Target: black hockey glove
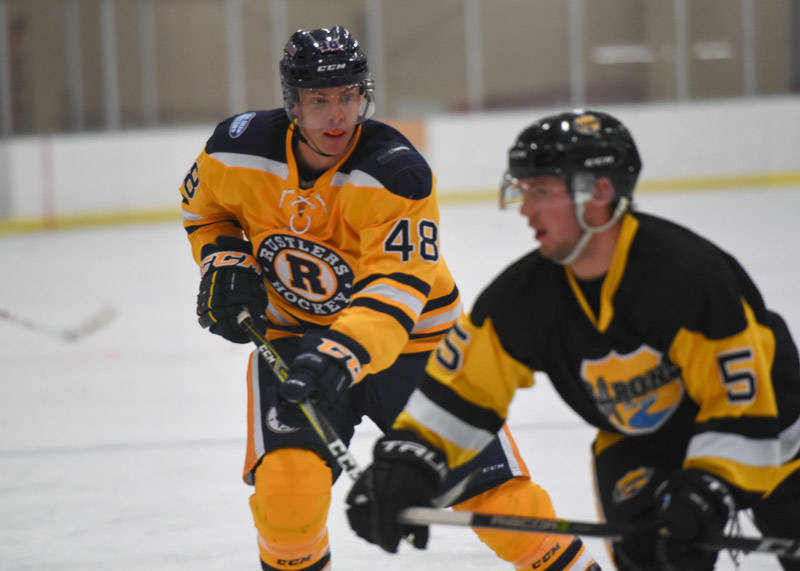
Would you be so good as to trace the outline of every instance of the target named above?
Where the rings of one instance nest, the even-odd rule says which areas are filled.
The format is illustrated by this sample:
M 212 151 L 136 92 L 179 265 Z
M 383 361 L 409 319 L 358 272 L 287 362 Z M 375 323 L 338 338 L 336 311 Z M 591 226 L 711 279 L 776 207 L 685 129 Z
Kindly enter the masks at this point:
M 341 333 L 329 330 L 307 332 L 300 342 L 298 353 L 291 364 L 287 380 L 279 386 L 279 393 L 282 398 L 291 403 L 299 403 L 309 398 L 317 401 L 324 412 L 329 414 L 335 407 L 340 397 L 361 375 L 362 366 L 369 361 L 368 353 L 356 341 Z
M 197 302 L 197 314 L 200 325 L 232 342 L 239 343 L 247 343 L 249 338 L 239 325 L 236 318 L 243 308 L 247 308 L 251 313 L 255 328 L 262 332 L 266 331 L 266 310 L 268 303 L 266 290 L 261 274 L 260 266 L 250 253 L 250 245 L 247 241 L 230 237 L 219 237 L 215 245 L 206 245 L 202 250 L 201 279 Z
M 412 506 L 431 506 L 431 500 L 447 472 L 447 465 L 443 454 L 412 431 L 390 431 L 375 444 L 373 462 L 356 481 L 347 497 L 347 515 L 351 527 L 359 536 L 391 553 L 396 553 L 400 539 L 409 536 L 413 536 L 413 545 L 421 550 L 426 547 L 429 535 L 428 526 L 413 526 L 397 523 L 397 515 L 402 509 Z
M 732 496 L 725 485 L 718 479 L 705 471 L 694 469 L 676 471 L 657 488 L 655 495 L 655 519 L 652 525 L 642 527 L 642 531 L 624 538 L 617 548 L 617 555 L 630 566 L 620 568 L 671 571 L 709 571 L 713 569 L 718 553 L 697 547 L 698 542 L 721 534 L 726 524 L 735 512 L 735 504 Z

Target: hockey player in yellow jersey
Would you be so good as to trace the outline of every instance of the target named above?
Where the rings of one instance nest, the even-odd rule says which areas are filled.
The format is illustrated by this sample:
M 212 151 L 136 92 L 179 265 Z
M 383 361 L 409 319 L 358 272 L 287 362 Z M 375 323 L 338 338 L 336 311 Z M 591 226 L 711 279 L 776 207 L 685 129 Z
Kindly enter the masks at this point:
M 285 108 L 243 113 L 220 122 L 181 185 L 184 226 L 201 273 L 197 310 L 201 325 L 231 341 L 246 344 L 248 338 L 235 319 L 244 306 L 290 366 L 288 382 L 281 384 L 253 351 L 248 366 L 248 437 L 243 479 L 256 488 L 250 500 L 262 569 L 317 571 L 331 567 L 327 523 L 332 484 L 341 470 L 295 406 L 305 398 L 316 399 L 346 443 L 365 414 L 386 431 L 422 376 L 428 355 L 462 312 L 459 292 L 440 252 L 435 179 L 425 160 L 407 139 L 392 127 L 372 119 L 373 86 L 364 52 L 346 29 L 338 27 L 296 31 L 286 44 L 280 68 Z M 450 488 L 468 472 L 480 471 L 454 507 L 544 516 L 554 513 L 547 492 L 532 482 L 506 427 L 499 427 L 486 451 L 463 471 L 436 485 L 438 494 Z M 535 563 L 545 554 L 562 569 L 586 569 L 593 561 L 578 538 L 553 542 L 547 536 L 478 534 L 502 559 Z M 423 546 L 428 537 L 418 533 L 414 543 Z
M 577 110 L 543 118 L 522 131 L 509 152 L 509 166 L 501 191 L 501 204 L 517 200 L 540 246 L 507 268 L 481 293 L 470 315 L 462 315 L 428 361 L 426 375 L 387 434 L 375 446 L 373 462 L 348 494 L 348 517 L 355 532 L 377 543 L 396 532 L 395 514 L 406 506 L 427 503 L 425 495 L 403 496 L 392 475 L 401 468 L 409 480 L 435 477 L 427 465 L 397 451 L 397 441 L 408 442 L 452 469 L 474 457 L 497 427 L 503 424 L 515 389 L 532 385 L 534 371 L 545 372 L 564 401 L 599 431 L 593 445 L 595 482 L 603 518 L 612 523 L 636 523 L 638 532 L 612 543 L 614 562 L 621 571 L 712 570 L 718 553 L 697 547 L 698 540 L 719 534 L 737 510 L 751 508 L 756 526 L 767 536 L 800 537 L 800 373 L 797 349 L 782 318 L 767 308 L 754 283 L 731 255 L 679 225 L 634 210 L 631 201 L 642 161 L 626 127 L 609 114 Z M 800 570 L 800 561 L 783 560 L 784 569 Z

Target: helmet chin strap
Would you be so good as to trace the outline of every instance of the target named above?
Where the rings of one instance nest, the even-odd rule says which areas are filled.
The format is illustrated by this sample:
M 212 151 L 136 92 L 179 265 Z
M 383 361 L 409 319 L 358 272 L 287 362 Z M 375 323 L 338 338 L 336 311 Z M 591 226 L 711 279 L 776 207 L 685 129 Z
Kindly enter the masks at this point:
M 630 202 L 627 197 L 621 197 L 610 219 L 604 224 L 597 226 L 591 226 L 585 221 L 584 216 L 586 204 L 593 196 L 594 182 L 594 175 L 578 173 L 573 176 L 572 182 L 576 217 L 583 232 L 571 251 L 564 257 L 553 261 L 565 266 L 571 264 L 579 256 L 594 234 L 605 231 L 616 223 L 626 211 Z
M 325 153 L 319 149 L 314 145 L 303 135 L 302 130 L 296 118 L 294 119 L 295 131 L 296 135 L 301 142 L 305 144 L 315 152 L 318 154 L 329 158 L 335 156 L 330 154 Z

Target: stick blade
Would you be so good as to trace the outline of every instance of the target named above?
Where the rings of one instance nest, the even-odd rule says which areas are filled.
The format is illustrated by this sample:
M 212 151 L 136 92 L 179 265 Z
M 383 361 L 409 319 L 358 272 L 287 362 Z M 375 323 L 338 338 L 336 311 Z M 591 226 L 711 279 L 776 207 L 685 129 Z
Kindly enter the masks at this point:
M 83 322 L 74 328 L 63 331 L 62 337 L 67 341 L 76 341 L 94 332 L 103 327 L 113 320 L 116 315 L 116 309 L 110 305 L 103 306 Z

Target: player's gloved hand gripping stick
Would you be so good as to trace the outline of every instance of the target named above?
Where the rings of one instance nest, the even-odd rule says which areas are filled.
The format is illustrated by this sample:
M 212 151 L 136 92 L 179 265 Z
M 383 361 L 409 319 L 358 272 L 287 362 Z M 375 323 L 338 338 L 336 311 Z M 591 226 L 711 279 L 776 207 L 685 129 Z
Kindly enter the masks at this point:
M 342 469 L 355 481 L 359 477 L 361 470 L 356 460 L 328 420 L 318 409 L 314 402 L 308 399 L 298 402 L 299 408 Z M 261 357 L 274 373 L 281 383 L 287 382 L 289 372 L 289 368 L 271 344 L 253 325 L 251 314 L 247 309 L 243 309 L 237 316 L 237 321 L 241 328 L 245 331 L 256 346 Z
M 355 458 L 338 435 L 330 422 L 313 401 L 307 399 L 298 403 L 300 409 L 339 465 L 355 482 L 363 471 Z M 241 328 L 245 331 L 256 346 L 262 359 L 271 369 L 282 384 L 287 381 L 289 373 L 289 367 L 270 343 L 253 325 L 251 315 L 247 309 L 243 309 L 237 316 L 237 320 Z M 452 504 L 455 499 L 463 493 L 472 477 L 476 475 L 480 469 L 476 469 L 453 487 L 431 501 L 434 506 L 441 507 Z

